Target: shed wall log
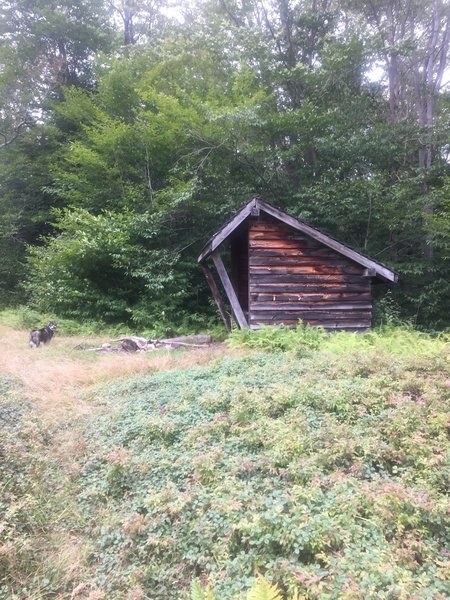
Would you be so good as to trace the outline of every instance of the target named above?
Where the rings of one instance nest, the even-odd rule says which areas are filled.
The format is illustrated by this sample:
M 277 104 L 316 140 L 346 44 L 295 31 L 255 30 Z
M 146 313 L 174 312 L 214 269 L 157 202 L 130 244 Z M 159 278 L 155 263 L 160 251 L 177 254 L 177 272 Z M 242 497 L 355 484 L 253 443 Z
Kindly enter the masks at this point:
M 328 248 L 319 242 L 262 213 L 259 219 L 249 221 L 249 324 L 253 329 L 259 325 L 282 324 L 295 325 L 299 319 L 312 325 L 320 325 L 328 329 L 345 329 L 356 331 L 370 329 L 372 314 L 371 281 L 364 274 L 364 267 Z

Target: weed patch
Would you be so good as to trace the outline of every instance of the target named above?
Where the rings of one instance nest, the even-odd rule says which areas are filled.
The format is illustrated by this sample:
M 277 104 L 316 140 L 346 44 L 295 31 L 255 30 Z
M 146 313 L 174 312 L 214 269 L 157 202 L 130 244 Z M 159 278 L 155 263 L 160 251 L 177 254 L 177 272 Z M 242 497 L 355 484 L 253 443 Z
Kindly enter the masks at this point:
M 120 379 L 125 391 L 127 378 L 138 373 L 170 369 L 174 366 L 206 364 L 224 351 L 219 347 L 191 352 L 160 352 L 149 355 L 95 355 L 74 350 L 80 339 L 57 336 L 50 345 L 33 352 L 27 346 L 27 332 L 0 326 L 2 349 L 0 356 L 0 600 L 88 598 L 92 600 L 104 598 L 102 590 L 95 584 L 90 559 L 92 552 L 90 534 L 79 506 L 75 487 L 80 470 L 96 450 L 95 440 L 89 441 L 81 434 L 86 422 L 104 410 L 105 402 L 97 383 Z M 107 481 L 111 494 L 121 495 L 126 482 L 126 474 L 120 466 L 114 467 L 117 455 L 124 459 L 128 451 L 121 449 L 107 457 L 111 466 Z M 170 434 L 156 421 L 149 429 L 149 435 L 168 439 Z
M 94 583 L 110 597 L 189 598 L 193 578 L 211 588 L 210 596 L 225 599 L 244 596 L 258 572 L 285 594 L 299 593 L 306 598 L 342 597 L 387 598 L 445 598 L 449 564 L 445 560 L 448 465 L 445 458 L 448 445 L 446 401 L 449 397 L 448 348 L 445 340 L 430 340 L 426 349 L 395 342 L 396 332 L 382 347 L 381 332 L 372 338 L 350 337 L 351 351 L 334 351 L 343 346 L 342 339 L 322 339 L 319 349 L 302 357 L 282 352 L 223 360 L 211 366 L 183 369 L 136 378 L 106 389 L 110 411 L 95 422 L 86 435 L 93 453 L 80 470 L 78 498 L 94 545 L 91 567 L 95 572 Z
M 56 597 L 57 593 L 71 588 L 71 583 L 77 575 L 80 558 L 68 533 L 73 528 L 78 526 L 76 512 L 65 487 L 67 482 L 55 465 L 49 450 L 52 432 L 39 421 L 30 403 L 23 399 L 23 389 L 16 381 L 3 377 L 0 381 L 0 598 L 5 600 L 13 598 L 43 598 Z

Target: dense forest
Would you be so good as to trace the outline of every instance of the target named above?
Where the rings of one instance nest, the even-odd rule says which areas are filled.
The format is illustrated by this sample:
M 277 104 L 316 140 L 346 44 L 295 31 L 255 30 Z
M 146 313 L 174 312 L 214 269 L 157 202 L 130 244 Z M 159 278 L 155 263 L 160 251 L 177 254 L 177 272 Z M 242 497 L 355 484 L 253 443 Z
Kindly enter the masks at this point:
M 195 258 L 206 239 L 254 193 L 398 271 L 401 280 L 380 303 L 380 312 L 431 330 L 449 326 L 450 266 L 450 109 L 449 76 L 450 6 L 447 0 L 200 0 L 176 3 L 165 0 L 5 0 L 0 9 L 0 302 L 5 305 L 25 304 L 52 315 L 111 323 L 127 323 L 134 327 L 204 324 L 216 314 Z

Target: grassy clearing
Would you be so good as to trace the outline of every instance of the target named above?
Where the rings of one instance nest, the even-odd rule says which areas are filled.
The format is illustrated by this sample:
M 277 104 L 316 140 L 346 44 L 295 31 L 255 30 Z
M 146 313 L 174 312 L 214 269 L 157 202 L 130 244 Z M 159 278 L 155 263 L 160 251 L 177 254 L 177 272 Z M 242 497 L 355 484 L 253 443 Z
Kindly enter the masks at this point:
M 95 549 L 91 558 L 95 574 L 91 583 L 111 598 L 188 598 L 192 577 L 211 589 L 209 598 L 243 598 L 256 573 L 262 573 L 286 594 L 298 593 L 300 598 L 445 598 L 449 573 L 447 526 L 448 452 L 449 344 L 443 339 L 434 339 L 409 331 L 392 330 L 365 338 L 341 335 L 322 341 L 320 349 L 286 353 L 267 353 L 223 360 L 211 365 L 134 378 L 107 388 L 110 411 L 96 420 L 86 434 L 92 453 L 80 470 L 78 499 Z
M 247 350 L 212 349 L 195 352 L 163 352 L 150 355 L 103 355 L 73 350 L 85 337 L 57 338 L 38 352 L 27 349 L 27 333 L 0 326 L 5 351 L 0 357 L 0 598 L 188 599 L 193 579 L 197 581 L 192 597 L 201 600 L 244 598 L 258 572 L 277 585 L 283 594 L 305 598 L 445 598 L 450 564 L 446 553 L 448 469 L 449 344 L 445 337 L 434 338 L 408 330 L 388 330 L 364 336 L 342 334 L 326 337 L 319 331 L 236 333 L 231 343 Z
M 69 586 L 83 561 L 83 551 L 79 539 L 82 523 L 77 510 L 72 482 L 67 465 L 62 470 L 56 456 L 52 438 L 52 430 L 42 422 L 32 404 L 24 399 L 23 387 L 15 380 L 3 378 L 0 399 L 0 515 L 0 598 L 51 598 L 56 590 Z
M 77 497 L 79 472 L 83 462 L 88 460 L 92 449 L 83 434 L 85 424 L 107 409 L 102 393 L 96 386 L 138 374 L 154 372 L 182 365 L 202 365 L 224 354 L 224 348 L 217 348 L 191 353 L 161 351 L 150 355 L 102 354 L 82 352 L 74 348 L 84 342 L 100 343 L 106 341 L 106 337 L 88 338 L 79 336 L 65 337 L 57 335 L 50 345 L 33 351 L 28 348 L 28 332 L 0 325 L 2 348 L 0 355 L 0 599 L 15 599 L 68 598 L 74 589 L 77 596 L 94 598 L 102 596 L 95 586 L 83 584 L 90 572 L 91 541 L 86 533 L 86 520 L 80 509 Z

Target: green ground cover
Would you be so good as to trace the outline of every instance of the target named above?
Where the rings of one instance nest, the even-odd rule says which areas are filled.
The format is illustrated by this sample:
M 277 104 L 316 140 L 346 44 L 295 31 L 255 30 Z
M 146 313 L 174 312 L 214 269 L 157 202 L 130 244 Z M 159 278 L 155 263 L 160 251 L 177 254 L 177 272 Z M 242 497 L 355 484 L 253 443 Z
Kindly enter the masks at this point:
M 22 387 L 15 379 L 0 376 L 0 600 L 26 599 L 39 600 L 53 597 L 70 578 L 65 571 L 64 559 L 59 557 L 58 546 L 64 536 L 74 528 L 75 522 L 70 492 L 56 462 L 49 454 L 49 445 L 52 433 L 48 428 L 44 427 L 31 403 L 24 400 Z
M 96 585 L 110 598 L 189 598 L 192 581 L 197 580 L 201 588 L 211 587 L 208 598 L 243 598 L 259 573 L 278 586 L 281 593 L 307 598 L 447 598 L 449 570 L 448 540 L 448 404 L 450 385 L 448 341 L 398 329 L 362 337 L 343 333 L 330 338 L 298 333 L 294 343 L 281 343 L 280 353 L 266 351 L 280 346 L 271 330 L 256 335 L 236 334 L 233 343 L 265 349 L 245 357 L 224 359 L 210 366 L 177 370 L 130 379 L 102 390 L 110 409 L 88 426 L 85 435 L 90 448 L 89 459 L 82 464 L 78 482 L 78 502 L 93 548 L 90 560 Z

